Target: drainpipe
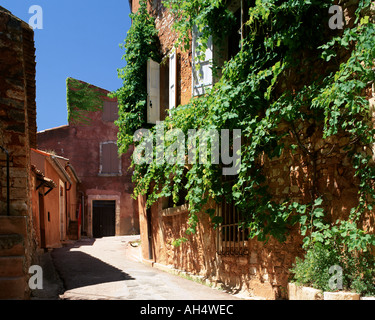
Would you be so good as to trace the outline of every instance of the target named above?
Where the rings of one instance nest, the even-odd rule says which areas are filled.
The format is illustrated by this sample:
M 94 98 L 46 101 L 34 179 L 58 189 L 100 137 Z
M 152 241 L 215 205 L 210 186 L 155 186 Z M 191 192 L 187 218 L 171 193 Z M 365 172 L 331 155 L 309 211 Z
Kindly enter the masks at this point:
M 81 235 L 84 230 L 84 223 L 85 205 L 84 201 L 85 197 L 84 193 L 82 191 L 78 192 L 81 194 L 81 211 L 82 209 L 81 214 Z
M 7 216 L 10 216 L 10 179 L 9 168 L 10 166 L 9 161 L 10 163 L 9 157 L 9 153 L 6 149 L 1 146 L 0 145 L 0 149 L 6 154 L 7 170 L 6 168 L 7 180 Z

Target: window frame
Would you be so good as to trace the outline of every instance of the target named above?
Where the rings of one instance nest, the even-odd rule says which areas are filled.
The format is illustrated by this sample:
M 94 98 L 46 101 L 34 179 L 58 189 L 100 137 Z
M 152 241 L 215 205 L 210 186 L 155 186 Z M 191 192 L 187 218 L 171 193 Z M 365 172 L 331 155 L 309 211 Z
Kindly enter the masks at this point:
M 117 151 L 117 142 L 115 141 L 102 141 L 104 142 L 100 142 L 100 155 L 99 153 L 100 159 L 99 171 L 98 175 L 101 176 L 109 177 L 112 176 L 121 176 L 122 174 L 122 157 L 118 157 L 118 171 L 116 172 L 103 172 L 103 145 L 107 145 L 111 144 L 115 145 Z
M 216 233 L 217 233 L 216 250 L 217 254 L 222 255 L 246 255 L 249 253 L 248 242 L 249 228 L 240 228 L 241 216 L 240 211 L 236 208 L 234 204 L 228 204 L 224 199 L 221 203 L 216 205 L 216 216 L 222 217 L 222 221 L 218 227 Z M 231 210 L 227 210 L 228 207 Z M 223 211 L 225 212 L 223 217 Z

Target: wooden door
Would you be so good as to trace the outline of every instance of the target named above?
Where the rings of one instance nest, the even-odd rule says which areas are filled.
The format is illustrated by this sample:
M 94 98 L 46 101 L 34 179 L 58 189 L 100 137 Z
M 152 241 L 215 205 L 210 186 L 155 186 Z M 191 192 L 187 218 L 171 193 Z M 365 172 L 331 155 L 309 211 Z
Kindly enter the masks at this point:
M 94 238 L 97 238 L 111 236 L 115 236 L 115 221 L 116 201 L 93 201 L 93 234 Z

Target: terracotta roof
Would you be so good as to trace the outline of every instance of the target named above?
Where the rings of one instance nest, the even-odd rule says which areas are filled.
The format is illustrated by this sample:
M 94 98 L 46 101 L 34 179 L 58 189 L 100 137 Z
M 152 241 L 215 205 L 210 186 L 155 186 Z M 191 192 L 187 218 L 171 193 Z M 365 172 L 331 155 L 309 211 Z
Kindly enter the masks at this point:
M 57 187 L 56 183 L 51 179 L 45 177 L 45 175 L 38 169 L 37 169 L 35 165 L 31 165 L 32 172 L 33 171 L 36 175 L 38 180 L 42 181 L 44 184 L 46 186 L 52 189 Z

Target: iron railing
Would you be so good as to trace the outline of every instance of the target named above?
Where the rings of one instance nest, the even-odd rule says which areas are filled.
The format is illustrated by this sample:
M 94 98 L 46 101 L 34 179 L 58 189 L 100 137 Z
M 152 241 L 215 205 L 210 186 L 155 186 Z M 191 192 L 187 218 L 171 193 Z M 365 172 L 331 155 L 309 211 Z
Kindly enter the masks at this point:
M 248 253 L 248 238 L 249 232 L 247 228 L 241 227 L 241 214 L 239 210 L 233 204 L 229 204 L 224 201 L 221 204 L 217 205 L 217 215 L 222 217 L 222 222 L 217 229 L 217 253 L 221 255 L 244 255 Z

